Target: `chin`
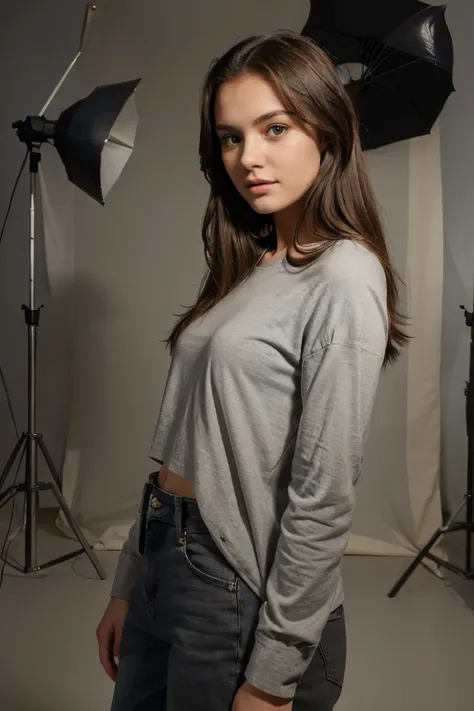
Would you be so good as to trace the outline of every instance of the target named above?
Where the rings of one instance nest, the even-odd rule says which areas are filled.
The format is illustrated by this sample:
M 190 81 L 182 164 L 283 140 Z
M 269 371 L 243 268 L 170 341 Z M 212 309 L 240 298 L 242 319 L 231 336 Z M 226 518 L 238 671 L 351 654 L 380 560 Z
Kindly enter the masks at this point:
M 263 215 L 272 214 L 276 211 L 272 208 L 257 207 L 253 205 L 252 204 L 252 207 L 256 213 Z
M 253 210 L 259 214 L 265 215 L 266 214 L 272 214 L 281 211 L 287 205 L 281 206 L 283 205 L 273 202 L 272 204 L 271 200 L 266 201 L 260 197 L 259 199 L 249 202 L 249 203 Z

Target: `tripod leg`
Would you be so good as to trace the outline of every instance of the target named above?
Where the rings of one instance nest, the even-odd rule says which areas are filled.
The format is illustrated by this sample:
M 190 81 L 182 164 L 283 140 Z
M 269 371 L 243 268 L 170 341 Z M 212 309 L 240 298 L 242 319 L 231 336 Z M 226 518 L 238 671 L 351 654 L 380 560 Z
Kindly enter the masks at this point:
M 38 444 L 42 452 L 48 466 L 50 472 L 58 488 L 62 491 L 62 484 L 61 479 L 53 461 L 53 460 L 41 435 L 37 439 Z
M 94 552 L 74 519 L 70 510 L 60 490 L 55 481 L 53 481 L 51 485 L 54 494 L 68 522 L 82 546 L 99 576 L 103 581 L 108 577 L 99 562 Z
M 15 496 L 18 491 L 19 490 L 17 486 L 14 486 L 10 487 L 4 492 L 0 495 L 0 509 L 1 509 Z
M 388 597 L 393 598 L 398 592 L 421 562 L 422 560 L 434 545 L 438 539 L 443 533 L 443 527 L 440 527 L 433 535 L 426 545 L 412 562 L 396 584 L 393 587 L 388 594 Z
M 465 496 L 457 509 L 446 523 L 441 526 L 433 535 L 425 546 L 413 561 L 399 580 L 393 587 L 388 594 L 388 597 L 393 598 L 398 592 L 419 564 L 436 542 L 439 537 L 451 530 L 451 526 L 455 519 L 466 504 L 467 497 Z
M 52 489 L 68 521 L 76 536 L 82 545 L 86 553 L 101 579 L 106 579 L 106 575 L 92 549 L 87 542 L 80 529 L 76 523 L 68 506 L 61 492 L 62 485 L 60 477 L 56 469 L 52 458 L 42 437 L 38 437 L 37 441 L 45 459 L 53 479 L 52 485 Z
M 2 489 L 9 472 L 10 471 L 19 452 L 21 448 L 25 443 L 27 435 L 24 432 L 17 442 L 5 467 L 0 477 L 0 491 Z

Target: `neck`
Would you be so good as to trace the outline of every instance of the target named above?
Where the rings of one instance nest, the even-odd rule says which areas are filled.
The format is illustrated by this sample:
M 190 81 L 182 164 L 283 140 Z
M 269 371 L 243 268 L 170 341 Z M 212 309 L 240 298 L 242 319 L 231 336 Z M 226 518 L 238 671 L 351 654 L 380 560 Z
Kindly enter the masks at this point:
M 301 216 L 301 205 L 295 204 L 278 213 L 274 214 L 274 219 L 277 241 L 276 250 L 274 254 L 279 253 L 291 248 L 293 244 L 294 235 L 298 221 Z M 299 235 L 299 241 L 304 243 L 304 227 L 302 224 Z

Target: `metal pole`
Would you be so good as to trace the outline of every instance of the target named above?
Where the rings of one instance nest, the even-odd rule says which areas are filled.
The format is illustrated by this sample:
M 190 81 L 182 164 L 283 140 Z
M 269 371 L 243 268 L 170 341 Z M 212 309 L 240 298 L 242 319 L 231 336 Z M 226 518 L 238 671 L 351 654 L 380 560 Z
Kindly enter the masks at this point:
M 466 410 L 468 453 L 468 463 L 466 513 L 466 532 L 465 568 L 468 575 L 472 575 L 472 536 L 474 531 L 473 522 L 473 495 L 474 463 L 474 287 L 473 290 L 473 310 L 465 320 L 470 327 L 470 350 L 469 373 L 469 381 L 466 386 Z
M 36 326 L 32 317 L 35 312 L 35 229 L 37 161 L 38 156 L 30 152 L 30 198 L 29 285 L 29 307 L 28 340 L 28 432 L 25 482 L 27 486 L 26 492 L 26 552 L 25 565 L 29 568 L 37 568 L 37 515 L 39 504 L 39 495 L 37 487 L 37 466 L 36 417 Z

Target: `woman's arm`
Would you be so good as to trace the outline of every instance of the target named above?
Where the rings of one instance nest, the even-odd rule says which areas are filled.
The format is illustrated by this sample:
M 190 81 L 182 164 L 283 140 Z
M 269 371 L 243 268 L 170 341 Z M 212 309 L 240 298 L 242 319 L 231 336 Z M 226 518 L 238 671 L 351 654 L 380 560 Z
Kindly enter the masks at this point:
M 125 541 L 120 554 L 111 592 L 111 597 L 115 597 L 129 602 L 131 593 L 137 578 L 142 561 L 142 557 L 139 551 L 139 533 L 140 515 L 138 515 L 131 527 L 129 534 L 129 538 Z
M 383 356 L 362 348 L 358 342 L 344 343 L 337 342 L 326 346 L 308 355 L 303 361 L 301 379 L 303 409 L 296 442 L 289 492 L 289 503 L 282 517 L 280 536 L 273 565 L 267 582 L 266 599 L 261 609 L 255 644 L 246 672 L 247 681 L 257 688 L 280 697 L 291 698 L 316 649 L 332 608 L 339 574 L 338 569 L 348 542 L 354 506 L 354 484 L 359 472 L 364 444 L 375 397 Z

